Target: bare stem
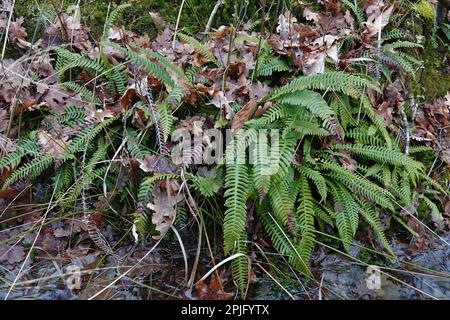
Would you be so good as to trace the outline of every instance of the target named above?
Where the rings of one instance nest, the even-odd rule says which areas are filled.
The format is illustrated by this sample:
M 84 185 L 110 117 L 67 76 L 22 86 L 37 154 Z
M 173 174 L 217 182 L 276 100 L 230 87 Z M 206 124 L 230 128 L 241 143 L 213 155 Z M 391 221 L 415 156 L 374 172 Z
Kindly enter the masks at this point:
M 205 33 L 207 33 L 210 31 L 213 20 L 219 8 L 224 2 L 226 0 L 218 0 L 215 5 L 211 13 L 209 18 L 205 29 Z

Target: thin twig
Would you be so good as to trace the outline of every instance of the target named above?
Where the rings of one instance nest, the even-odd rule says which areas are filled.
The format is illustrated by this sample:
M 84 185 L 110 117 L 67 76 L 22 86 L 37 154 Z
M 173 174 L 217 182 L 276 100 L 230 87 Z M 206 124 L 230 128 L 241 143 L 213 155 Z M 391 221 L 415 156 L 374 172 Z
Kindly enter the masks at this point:
M 205 33 L 207 33 L 210 31 L 213 20 L 219 8 L 224 2 L 226 0 L 218 0 L 215 5 L 211 13 L 209 18 L 205 29 Z
M 15 4 L 15 0 L 13 0 L 11 7 L 9 16 L 8 21 L 5 32 L 5 37 L 2 50 L 1 58 L 0 60 L 3 60 L 4 58 L 6 47 L 6 45 L 8 41 L 8 37 L 10 25 L 13 13 L 14 6 Z
M 179 25 L 180 19 L 181 19 L 181 15 L 185 1 L 186 0 L 183 0 L 180 7 L 180 11 L 179 9 L 177 20 L 173 37 L 172 48 L 173 51 L 175 47 L 175 45 L 176 37 Z

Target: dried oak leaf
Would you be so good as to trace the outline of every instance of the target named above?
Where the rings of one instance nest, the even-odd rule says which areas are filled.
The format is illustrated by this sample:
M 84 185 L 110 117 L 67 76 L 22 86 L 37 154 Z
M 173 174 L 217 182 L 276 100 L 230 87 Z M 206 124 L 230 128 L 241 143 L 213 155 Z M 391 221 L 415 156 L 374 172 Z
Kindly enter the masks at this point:
M 0 246 L 0 261 L 6 262 L 10 264 L 18 263 L 23 261 L 25 257 L 25 249 L 22 245 L 18 244 L 12 246 L 8 244 L 5 244 Z
M 169 160 L 163 157 L 159 156 L 153 156 L 147 155 L 142 159 L 137 159 L 140 165 L 139 164 L 140 169 L 144 171 L 144 172 L 157 173 L 172 173 L 176 172 L 176 166 L 172 164 Z
M 242 109 L 237 112 L 232 121 L 231 128 L 233 132 L 243 127 L 246 122 L 251 119 L 257 109 L 258 101 L 256 100 L 250 100 Z
M 161 239 L 170 228 L 174 220 L 176 212 L 177 204 L 184 199 L 182 194 L 177 192 L 175 194 L 171 194 L 170 190 L 173 188 L 169 187 L 168 189 L 161 189 L 160 187 L 156 186 L 152 194 L 154 198 L 153 201 L 155 203 L 148 203 L 147 206 L 149 209 L 153 211 L 152 218 L 152 222 L 155 226 L 155 230 L 159 231 L 159 235 L 153 236 L 154 239 Z M 172 186 L 170 184 L 166 186 Z
M 46 131 L 42 130 L 37 133 L 38 141 L 41 146 L 41 152 L 44 154 L 48 154 L 52 155 L 56 159 L 62 159 L 62 155 L 68 144 L 68 137 L 61 137 L 54 132 L 50 133 Z
M 226 292 L 223 287 L 225 271 L 222 271 L 220 275 L 214 274 L 211 279 L 208 285 L 203 281 L 199 282 L 196 287 L 196 298 L 200 300 L 229 300 L 233 298 L 235 294 L 232 292 Z
M 21 18 L 16 19 L 16 21 L 11 21 L 9 28 L 9 32 L 8 36 L 11 42 L 16 45 L 20 48 L 24 49 L 28 49 L 31 47 L 31 43 L 27 41 L 26 40 L 27 34 L 26 30 L 22 25 L 24 21 L 24 17 L 19 17 Z
M 223 91 L 218 91 L 214 93 L 213 98 L 205 105 L 213 105 L 220 109 L 225 111 L 226 119 L 230 120 L 234 117 L 234 112 L 230 105 L 231 102 L 224 93 Z
M 365 29 L 363 33 L 365 38 L 365 42 L 368 42 L 368 39 L 376 35 L 389 23 L 390 17 L 395 6 L 390 6 L 386 8 L 383 1 L 377 1 L 370 5 L 366 8 L 367 20 L 364 24 L 365 24 Z

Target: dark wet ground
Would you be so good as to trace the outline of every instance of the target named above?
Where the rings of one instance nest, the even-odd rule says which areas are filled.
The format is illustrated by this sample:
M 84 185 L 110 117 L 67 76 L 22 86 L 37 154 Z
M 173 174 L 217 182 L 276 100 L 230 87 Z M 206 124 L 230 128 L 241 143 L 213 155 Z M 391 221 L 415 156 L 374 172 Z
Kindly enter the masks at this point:
M 129 256 L 121 262 L 119 269 L 112 258 L 107 258 L 107 263 L 100 263 L 102 257 L 97 251 L 73 257 L 70 261 L 38 260 L 24 267 L 24 276 L 17 280 L 13 290 L 9 294 L 8 299 L 89 299 L 104 289 L 95 299 L 125 299 L 132 300 L 161 299 L 176 299 L 187 295 L 184 285 L 184 261 L 182 255 L 174 256 L 170 248 L 178 244 L 172 243 L 157 248 L 136 267 L 118 282 L 111 284 L 119 275 L 127 271 L 129 267 L 135 265 L 152 247 L 128 245 L 117 252 L 121 256 Z M 368 278 L 372 275 L 366 272 L 368 267 L 341 254 L 325 251 L 317 253 L 312 269 L 317 282 L 303 282 L 304 278 L 299 278 L 299 282 L 279 283 L 296 299 L 450 299 L 450 246 L 437 239 L 427 250 L 399 257 L 398 261 L 385 264 L 381 269 L 379 290 L 368 283 Z M 269 278 L 259 274 L 250 292 L 250 299 L 289 299 L 289 295 Z M 0 299 L 4 299 L 19 269 L 8 270 L 0 265 Z M 81 265 L 85 269 L 81 278 L 81 288 L 72 290 L 67 288 L 68 274 L 68 265 Z M 354 246 L 352 253 L 357 260 L 361 256 L 361 252 Z M 199 274 L 204 274 L 208 267 L 200 261 Z M 195 249 L 188 251 L 190 266 L 195 255 Z M 227 288 L 232 291 L 233 287 L 230 282 Z M 448 234 L 443 240 L 450 242 Z

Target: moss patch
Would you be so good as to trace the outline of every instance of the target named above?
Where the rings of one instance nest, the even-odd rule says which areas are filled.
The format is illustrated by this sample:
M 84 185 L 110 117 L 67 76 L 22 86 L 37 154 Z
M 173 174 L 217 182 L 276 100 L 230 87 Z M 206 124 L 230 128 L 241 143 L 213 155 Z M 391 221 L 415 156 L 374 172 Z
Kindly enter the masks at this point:
M 423 96 L 427 100 L 431 100 L 445 95 L 450 89 L 450 75 L 443 72 L 445 68 L 444 59 L 446 53 L 442 50 L 432 48 L 431 45 L 427 45 L 423 51 L 423 55 L 424 67 L 421 72 L 416 78 L 415 80 L 411 78 L 408 79 L 408 84 L 411 94 L 418 96 Z

